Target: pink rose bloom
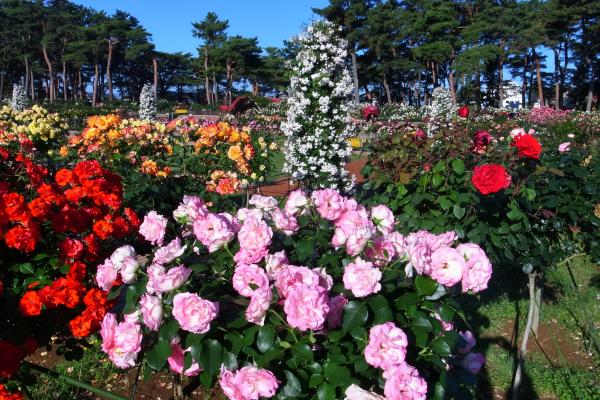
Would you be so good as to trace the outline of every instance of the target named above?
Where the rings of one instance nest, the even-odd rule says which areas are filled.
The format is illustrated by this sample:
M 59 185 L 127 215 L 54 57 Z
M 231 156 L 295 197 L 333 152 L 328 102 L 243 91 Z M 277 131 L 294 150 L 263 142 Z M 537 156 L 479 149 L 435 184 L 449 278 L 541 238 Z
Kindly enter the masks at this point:
M 279 383 L 273 373 L 265 369 L 260 369 L 254 366 L 247 366 L 240 369 L 234 373 L 227 370 L 222 365 L 219 381 L 221 388 L 229 400 L 257 400 L 261 397 L 268 398 L 273 397 L 278 389 Z
M 359 210 L 345 212 L 336 222 L 336 233 L 335 231 L 332 245 L 337 248 L 339 244 L 343 242 L 349 255 L 358 255 L 366 246 L 369 240 L 373 235 L 375 229 L 373 224 L 368 217 L 368 215 L 364 209 L 357 209 Z M 340 235 L 338 240 L 337 235 Z
M 256 265 L 252 264 L 250 265 L 238 265 L 235 269 L 232 279 L 232 284 L 234 288 L 241 296 L 250 297 L 257 291 L 269 287 L 269 280 L 264 270 Z
M 462 354 L 466 354 L 468 353 L 475 347 L 476 343 L 475 337 L 471 331 L 468 330 L 463 332 L 459 332 L 459 334 L 464 341 L 465 341 L 465 345 L 461 347 L 458 348 L 458 352 Z
M 262 210 L 268 212 L 278 207 L 277 201 L 274 197 L 255 194 L 250 198 L 249 203 L 257 208 Z
M 264 248 L 256 250 L 249 250 L 241 248 L 234 256 L 234 260 L 237 265 L 247 265 L 260 262 L 264 257 L 268 255 L 269 248 Z
M 265 257 L 265 267 L 267 275 L 269 279 L 274 280 L 277 273 L 283 269 L 288 264 L 288 260 L 284 250 L 273 254 L 267 254 Z
M 185 375 L 186 376 L 197 376 L 202 369 L 197 362 L 192 362 L 191 366 L 187 370 L 183 371 L 185 366 L 185 353 L 189 351 L 189 348 L 184 351 L 178 342 L 178 338 L 171 343 L 171 356 L 169 356 L 167 360 L 171 370 L 176 373 Z
M 174 290 L 182 286 L 187 281 L 191 274 L 192 270 L 182 265 L 172 268 L 165 272 L 165 268 L 156 264 L 152 264 L 148 269 L 149 280 L 147 286 L 147 291 L 152 294 L 155 293 L 162 293 Z
M 199 218 L 204 218 L 209 212 L 203 200 L 196 196 L 190 196 L 184 195 L 182 203 L 178 207 L 173 213 L 174 218 L 179 221 L 185 220 L 187 223 L 191 223 Z
M 144 324 L 152 331 L 158 331 L 162 321 L 163 315 L 163 306 L 161 297 L 144 294 L 140 301 L 140 307 Z
M 290 193 L 286 201 L 284 208 L 285 213 L 289 215 L 302 215 L 306 213 L 309 202 L 309 200 L 305 193 L 299 189 Z
M 333 277 L 327 273 L 327 271 L 325 267 L 320 267 L 322 268 L 315 268 L 311 271 L 313 271 L 319 275 L 319 281 L 318 286 L 322 287 L 328 291 L 333 287 Z
M 188 293 L 179 293 L 173 297 L 173 316 L 179 323 L 182 329 L 194 333 L 207 333 L 210 329 L 210 324 L 217 316 L 219 307 L 217 303 L 203 299 L 196 294 Z
M 487 288 L 492 272 L 492 266 L 485 252 L 476 244 L 468 243 L 466 244 L 461 244 L 455 249 L 467 260 L 462 279 L 462 291 L 465 292 L 471 291 L 475 292 L 479 292 Z
M 106 259 L 104 264 L 98 265 L 97 269 L 96 276 L 95 275 L 97 285 L 103 290 L 107 292 L 110 290 L 113 285 L 113 283 L 117 278 L 118 273 L 116 269 L 110 260 L 111 259 Z
M 245 316 L 247 321 L 255 324 L 260 326 L 264 326 L 264 321 L 272 300 L 272 292 L 271 287 L 268 286 L 262 289 L 257 290 L 252 294 L 251 300 L 245 312 Z
M 434 242 L 435 244 L 433 246 L 434 250 L 440 247 L 445 246 L 450 247 L 457 240 L 457 236 L 455 232 L 453 231 L 448 231 L 446 232 L 441 234 L 435 235 L 433 235 L 435 239 L 434 238 Z
M 264 215 L 263 214 L 263 210 L 259 209 L 240 208 L 237 212 L 236 215 L 236 219 L 243 222 L 247 218 L 251 216 L 259 220 L 262 220 Z
M 379 205 L 372 208 L 371 211 L 371 218 L 377 228 L 381 233 L 386 234 L 390 233 L 393 229 L 395 221 L 394 215 L 390 208 L 385 205 Z
M 347 388 L 345 392 L 345 396 L 346 396 L 344 400 L 387 400 L 382 396 L 378 395 L 372 392 L 367 391 L 354 384 L 352 384 Z
M 241 226 L 238 220 L 232 215 L 228 213 L 224 212 L 217 214 L 217 215 L 222 218 L 228 223 L 231 230 L 235 233 L 239 232 Z
M 238 238 L 241 248 L 250 252 L 262 250 L 266 248 L 270 245 L 273 233 L 271 229 L 265 221 L 250 217 L 249 216 L 244 222 L 238 234 Z
M 486 364 L 486 359 L 484 355 L 480 353 L 470 353 L 465 356 L 462 362 L 462 366 L 470 372 L 474 374 L 479 373 L 483 365 Z
M 392 232 L 384 236 L 386 242 L 391 243 L 394 248 L 394 255 L 396 258 L 400 258 L 404 256 L 406 251 L 406 245 L 404 236 L 398 232 Z
M 384 388 L 384 393 L 387 400 L 425 400 L 427 392 L 427 382 L 421 377 L 416 369 L 405 363 L 403 365 L 395 367 L 383 373 L 386 380 Z
M 419 243 L 408 247 L 409 264 L 407 266 L 410 270 L 410 267 L 414 268 L 418 274 L 423 275 L 427 275 L 431 274 L 431 257 L 432 253 L 431 246 L 427 243 Z M 407 276 L 412 276 L 412 271 L 411 273 L 407 272 Z
M 307 267 L 303 267 L 288 265 L 279 271 L 275 277 L 275 285 L 281 298 L 286 298 L 290 290 L 296 285 L 317 286 L 319 285 L 321 279 L 320 275 Z
M 565 143 L 561 143 L 558 147 L 559 152 L 563 153 L 568 151 L 570 150 L 571 142 L 563 142 Z
M 349 263 L 345 268 L 343 277 L 344 287 L 352 292 L 355 297 L 365 297 L 369 295 L 380 291 L 381 287 L 380 281 L 382 276 L 382 272 L 378 268 L 374 268 L 372 263 L 364 261 L 359 256 L 353 263 Z
M 290 236 L 297 231 L 299 227 L 296 219 L 293 215 L 289 215 L 282 211 L 278 207 L 272 211 L 271 215 L 277 229 L 281 231 L 286 235 Z
M 446 286 L 452 286 L 459 282 L 462 278 L 466 265 L 465 259 L 456 249 L 448 247 L 441 247 L 433 252 L 431 256 L 431 277 L 439 283 Z
M 358 211 L 362 212 L 367 213 L 366 208 L 358 204 L 358 202 L 353 198 L 348 198 L 342 197 L 342 203 L 343 205 L 342 210 L 342 214 L 346 212 L 353 211 Z
M 211 213 L 204 218 L 201 218 L 194 221 L 193 226 L 194 233 L 196 237 L 201 243 L 207 247 L 209 252 L 211 253 L 216 251 L 229 242 L 236 236 L 226 217 Z
M 510 137 L 513 139 L 519 136 L 526 134 L 526 131 L 522 128 L 515 128 L 510 131 Z
M 100 334 L 102 338 L 102 350 L 108 354 L 109 350 L 113 347 L 114 341 L 114 333 L 118 324 L 116 319 L 116 315 L 112 313 L 107 313 L 103 319 L 101 325 Z
M 394 242 L 388 241 L 386 236 L 379 236 L 374 239 L 372 245 L 365 250 L 365 254 L 368 259 L 373 262 L 373 264 L 379 267 L 383 267 L 389 263 L 393 260 L 396 254 L 396 245 Z
M 118 248 L 114 251 L 110 257 L 110 260 L 117 271 L 121 269 L 126 259 L 135 258 L 136 254 L 135 250 L 131 245 L 126 245 Z
M 323 189 L 312 192 L 312 198 L 318 212 L 322 218 L 332 221 L 340 217 L 343 210 L 343 198 L 336 190 L 330 189 Z
M 128 257 L 124 259 L 119 272 L 121 276 L 124 283 L 131 283 L 135 281 L 137 277 L 137 271 L 139 267 L 139 263 L 136 257 Z
M 344 307 L 348 302 L 347 298 L 341 294 L 330 299 L 329 304 L 329 311 L 327 315 L 327 326 L 329 330 L 335 329 L 341 326 L 342 324 L 343 313 Z
M 162 245 L 164 239 L 167 223 L 167 219 L 155 211 L 150 211 L 144 218 L 142 223 L 139 228 L 139 233 L 148 241 L 155 245 Z
M 141 327 L 138 323 L 120 322 L 113 331 L 113 341 L 112 345 L 108 350 L 108 355 L 111 361 L 119 368 L 127 368 L 135 365 L 137 355 L 141 349 L 141 344 L 142 338 Z
M 133 324 L 139 323 L 141 313 L 139 309 L 136 310 L 128 314 L 124 314 L 123 317 L 123 321 L 126 322 Z
M 163 265 L 169 263 L 173 261 L 182 255 L 186 251 L 187 246 L 182 246 L 179 238 L 176 238 L 167 245 L 156 250 L 154 254 L 154 263 Z
M 284 309 L 290 326 L 297 328 L 301 331 L 322 329 L 327 317 L 329 310 L 329 302 L 327 292 L 324 288 L 317 286 L 308 286 L 300 284 L 292 287 L 289 291 L 284 303 Z
M 404 363 L 406 356 L 406 350 L 408 343 L 407 337 L 403 330 L 395 326 L 394 322 L 386 322 L 386 323 L 374 326 L 370 329 L 369 336 L 369 341 L 365 349 L 365 359 L 368 364 L 386 370 Z

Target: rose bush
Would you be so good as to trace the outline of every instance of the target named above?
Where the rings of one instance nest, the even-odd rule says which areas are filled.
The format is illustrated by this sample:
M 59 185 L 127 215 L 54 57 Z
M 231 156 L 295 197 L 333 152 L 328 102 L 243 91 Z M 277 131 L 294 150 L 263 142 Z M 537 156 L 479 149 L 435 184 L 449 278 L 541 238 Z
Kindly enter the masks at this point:
M 350 385 L 383 394 L 389 399 L 451 398 L 472 385 L 483 358 L 473 352 L 474 340 L 463 321 L 454 297 L 458 294 L 478 292 L 485 289 L 493 268 L 483 250 L 475 244 L 456 244 L 457 235 L 451 231 L 437 235 L 422 230 L 404 236 L 396 231 L 397 221 L 389 208 L 382 204 L 369 209 L 329 188 L 308 195 L 300 191 L 293 192 L 281 206 L 274 198 L 255 195 L 250 201 L 251 207 L 239 209 L 235 214 L 213 212 L 199 197 L 186 196 L 169 220 L 153 211 L 145 216 L 139 233 L 155 246 L 151 254 L 140 255 L 130 246 L 120 247 L 98 269 L 96 280 L 109 298 L 123 299 L 102 321 L 102 347 L 114 364 L 124 369 L 140 362 L 157 371 L 169 367 L 173 372 L 190 376 L 197 375 L 204 386 L 212 386 L 216 379 L 227 398 L 235 400 L 266 398 L 303 398 L 340 399 L 348 387 L 350 396 L 360 390 Z M 133 268 L 124 267 L 130 259 Z

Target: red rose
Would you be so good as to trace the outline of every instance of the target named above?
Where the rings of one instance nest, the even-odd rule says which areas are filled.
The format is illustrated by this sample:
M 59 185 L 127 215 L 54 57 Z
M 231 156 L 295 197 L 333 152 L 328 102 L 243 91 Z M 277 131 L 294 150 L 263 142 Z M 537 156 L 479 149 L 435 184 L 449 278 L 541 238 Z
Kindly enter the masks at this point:
M 489 132 L 484 130 L 477 130 L 474 136 L 473 142 L 473 151 L 479 153 L 484 153 L 487 146 L 491 143 L 492 138 Z
M 101 220 L 94 223 L 93 228 L 94 233 L 102 240 L 106 240 L 107 239 L 112 235 L 114 230 L 112 222 L 105 220 Z
M 522 134 L 516 136 L 513 140 L 512 145 L 517 148 L 518 154 L 521 158 L 525 157 L 534 159 L 539 160 L 542 149 L 541 145 L 532 135 L 528 134 Z
M 379 116 L 380 114 L 380 110 L 377 106 L 373 105 L 369 105 L 369 106 L 364 107 L 361 112 L 364 119 L 368 121 Z
M 27 226 L 18 225 L 7 231 L 4 237 L 6 243 L 8 247 L 27 253 L 33 252 L 40 237 L 40 233 L 38 225 L 34 223 L 31 223 Z
M 55 176 L 55 180 L 58 185 L 62 187 L 66 186 L 72 183 L 73 181 L 74 176 L 72 172 L 70 170 L 66 169 L 61 169 L 56 172 Z
M 487 164 L 480 166 L 476 166 L 473 171 L 472 182 L 475 187 L 481 194 L 486 195 L 500 191 L 510 186 L 511 181 L 511 177 L 502 165 L 494 164 Z
M 35 316 L 40 315 L 42 307 L 41 299 L 37 291 L 27 291 L 20 300 L 19 305 L 22 314 L 26 316 Z
M 469 114 L 469 110 L 468 106 L 464 106 L 460 108 L 459 108 L 458 112 L 457 112 L 460 117 L 465 119 L 468 118 Z
M 426 132 L 421 129 L 417 129 L 413 134 L 412 142 L 417 144 L 422 142 L 426 140 L 427 139 L 427 135 Z
M 83 253 L 84 249 L 83 243 L 76 239 L 68 238 L 64 240 L 59 244 L 59 248 L 61 251 L 61 255 L 65 258 L 77 259 L 81 257 Z
M 70 265 L 70 268 L 67 277 L 68 280 L 79 281 L 83 281 L 86 275 L 86 266 L 83 262 L 76 261 Z
M 50 210 L 50 206 L 44 199 L 40 198 L 36 198 L 27 204 L 32 216 L 39 219 L 44 219 Z

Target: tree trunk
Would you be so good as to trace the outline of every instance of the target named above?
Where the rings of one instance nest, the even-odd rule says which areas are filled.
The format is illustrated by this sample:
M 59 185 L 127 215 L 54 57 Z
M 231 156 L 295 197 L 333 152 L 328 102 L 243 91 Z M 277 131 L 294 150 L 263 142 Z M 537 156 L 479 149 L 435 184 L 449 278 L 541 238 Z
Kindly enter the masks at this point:
M 525 60 L 524 69 L 523 67 L 522 88 L 522 107 L 525 108 L 526 106 L 526 100 L 527 86 L 528 88 L 527 81 L 527 73 L 529 65 L 529 60 L 528 55 L 526 55 Z
M 354 100 L 355 104 L 359 104 L 360 100 L 359 93 L 359 85 L 358 78 L 357 61 L 356 52 L 354 46 L 352 53 L 352 71 L 353 75 L 354 95 Z
M 590 64 L 591 70 L 591 75 L 589 88 L 588 92 L 586 108 L 586 112 L 591 112 L 592 108 L 594 84 L 595 78 L 595 72 L 594 67 L 590 59 L 587 59 L 588 63 L 589 66 Z
M 153 90 L 155 99 L 157 98 L 158 82 L 158 62 L 156 56 L 154 56 L 152 60 L 153 62 Z
M 80 99 L 83 99 L 85 96 L 85 91 L 83 86 L 82 77 L 81 66 L 78 70 L 78 80 L 77 84 L 79 96 Z
M 207 102 L 209 105 L 212 104 L 212 97 L 209 78 L 208 69 L 208 53 L 206 47 L 205 49 L 204 65 L 205 77 L 205 89 Z
M 3 98 L 4 85 L 5 73 L 4 71 L 0 71 L 0 100 L 4 99 Z
M 30 70 L 31 79 L 30 77 L 31 89 L 31 100 L 34 101 L 35 99 L 35 89 L 34 85 L 35 81 L 34 80 L 33 69 Z
M 457 100 L 455 84 L 454 79 L 453 70 L 455 55 L 454 51 L 453 49 L 452 56 L 452 62 L 450 66 L 449 67 L 449 74 L 448 79 L 452 98 L 452 102 L 453 106 L 457 106 Z
M 29 73 L 29 66 L 28 57 L 26 56 L 24 56 L 25 68 L 25 93 L 27 93 L 29 89 L 29 78 L 30 80 Z
M 561 88 L 563 88 L 565 84 L 566 74 L 567 69 L 568 71 L 569 57 L 569 48 L 570 34 L 567 34 L 564 45 L 564 65 L 560 70 L 560 84 Z M 564 94 L 561 89 L 561 91 L 559 99 L 559 103 L 560 107 L 562 107 L 564 102 Z
M 48 89 L 48 97 L 51 103 L 54 99 L 55 98 L 54 87 L 54 81 L 52 64 L 50 61 L 45 43 L 42 47 L 43 53 L 43 55 L 49 71 L 49 83 L 47 87 Z
M 109 102 L 113 102 L 113 88 L 112 84 L 111 67 L 113 48 L 113 44 L 109 40 L 108 50 L 108 54 L 106 71 L 108 87 L 108 92 Z
M 382 79 L 383 77 L 383 85 L 385 90 L 387 101 L 388 104 L 392 103 L 392 99 L 390 89 L 385 71 L 383 73 Z
M 432 60 L 431 64 L 432 76 L 432 80 L 433 88 L 436 88 L 437 86 L 437 80 L 435 64 Z
M 560 109 L 560 94 L 561 90 L 560 75 L 560 64 L 559 49 L 553 48 L 555 67 L 554 73 L 555 91 L 555 109 L 558 110 Z
M 504 58 L 502 55 L 499 57 L 499 61 L 498 68 L 499 68 L 498 77 L 499 82 L 498 83 L 498 88 L 499 108 L 503 107 L 504 94 L 503 81 L 503 66 Z
M 62 74 L 63 78 L 63 97 L 64 101 L 67 101 L 68 99 L 67 80 L 66 75 L 66 63 L 67 62 L 63 61 L 63 70 Z
M 219 99 L 218 86 L 216 79 L 216 75 L 213 73 L 212 79 L 213 91 L 213 96 L 214 104 L 217 104 Z
M 226 101 L 228 105 L 232 105 L 231 104 L 232 98 L 231 100 L 232 94 L 231 92 L 232 88 L 232 65 L 230 60 L 226 60 L 226 78 L 227 84 Z
M 94 64 L 94 71 L 95 69 L 93 85 L 92 102 L 92 106 L 96 106 L 97 99 L 98 93 L 98 87 L 99 71 L 99 67 L 97 61 L 95 61 Z
M 540 107 L 544 107 L 545 103 L 544 101 L 543 86 L 541 74 L 541 70 L 539 56 L 535 54 L 536 74 L 537 81 L 538 95 Z

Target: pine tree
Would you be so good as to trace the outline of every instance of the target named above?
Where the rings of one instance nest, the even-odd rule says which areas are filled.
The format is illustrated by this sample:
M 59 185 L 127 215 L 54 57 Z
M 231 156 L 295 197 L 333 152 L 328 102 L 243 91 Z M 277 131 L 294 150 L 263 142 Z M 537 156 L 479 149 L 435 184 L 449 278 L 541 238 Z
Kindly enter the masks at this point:
M 286 136 L 286 163 L 283 170 L 289 173 L 307 189 L 334 188 L 348 191 L 352 189 L 354 182 L 353 178 L 344 167 L 351 153 L 351 149 L 347 140 L 350 135 L 349 97 L 353 89 L 351 77 L 346 67 L 347 51 L 347 42 L 339 37 L 339 29 L 329 22 L 321 21 L 310 26 L 304 34 L 299 37 L 300 49 L 291 66 L 291 84 L 287 121 L 282 124 L 282 129 Z
M 142 120 L 152 121 L 155 120 L 157 112 L 156 105 L 156 99 L 154 95 L 154 88 L 150 83 L 146 83 L 143 87 L 141 92 L 140 99 L 139 118 Z
M 13 90 L 11 102 L 11 108 L 15 111 L 22 111 L 26 108 L 28 104 L 28 100 L 25 88 L 22 84 L 13 84 Z

